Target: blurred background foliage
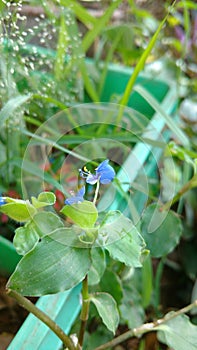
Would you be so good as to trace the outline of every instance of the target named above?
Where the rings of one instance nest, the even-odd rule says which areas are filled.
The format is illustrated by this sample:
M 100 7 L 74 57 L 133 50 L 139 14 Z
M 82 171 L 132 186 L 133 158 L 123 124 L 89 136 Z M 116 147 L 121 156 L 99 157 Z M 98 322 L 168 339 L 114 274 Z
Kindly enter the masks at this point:
M 168 1 L 135 0 L 94 1 L 50 0 L 9 1 L 0 0 L 0 110 L 0 191 L 17 197 L 21 197 L 20 182 L 20 163 L 16 166 L 15 158 L 22 159 L 27 144 L 29 140 L 28 132 L 33 132 L 54 114 L 77 103 L 83 102 L 85 97 L 95 102 L 100 100 L 108 66 L 112 62 L 131 67 L 136 66 L 172 2 Z M 181 217 L 184 228 L 184 233 L 179 244 L 167 257 L 153 258 L 151 269 L 147 262 L 142 275 L 139 271 L 125 270 L 111 262 L 100 283 L 100 289 L 112 292 L 121 309 L 123 329 L 133 327 L 173 307 L 181 307 L 197 297 L 197 238 L 196 234 L 197 214 L 196 187 L 187 191 L 173 207 Z M 161 186 L 164 202 L 169 196 L 169 189 L 172 184 L 177 186 L 177 191 L 185 185 L 196 173 L 197 144 L 197 1 L 181 1 L 177 0 L 165 23 L 153 48 L 146 61 L 145 69 L 153 72 L 153 77 L 164 67 L 177 87 L 178 103 L 176 112 L 179 128 L 188 135 L 190 143 L 188 148 L 182 147 L 173 136 L 170 151 L 176 166 L 173 175 L 168 162 L 168 155 L 164 154 L 160 163 L 161 171 L 153 187 L 153 197 L 159 193 Z M 98 322 L 95 310 L 91 309 L 95 322 L 89 324 L 89 330 L 97 329 L 97 335 L 86 334 L 89 344 L 95 344 L 100 336 L 107 339 L 109 335 Z M 153 298 L 148 305 L 143 303 L 142 279 L 153 291 Z M 7 221 L 6 217 L 2 216 L 1 230 L 6 233 L 9 225 L 13 229 L 13 224 Z M 93 65 L 87 66 L 87 59 L 93 59 Z M 126 313 L 132 300 L 132 313 Z M 195 312 L 192 321 L 197 325 L 197 317 Z M 154 275 L 154 282 L 151 281 L 151 274 Z M 78 134 L 78 144 L 82 135 Z M 140 349 L 145 349 L 142 341 Z M 155 349 L 161 349 L 159 344 Z M 148 337 L 144 342 L 149 342 Z M 53 166 L 57 166 L 58 160 Z

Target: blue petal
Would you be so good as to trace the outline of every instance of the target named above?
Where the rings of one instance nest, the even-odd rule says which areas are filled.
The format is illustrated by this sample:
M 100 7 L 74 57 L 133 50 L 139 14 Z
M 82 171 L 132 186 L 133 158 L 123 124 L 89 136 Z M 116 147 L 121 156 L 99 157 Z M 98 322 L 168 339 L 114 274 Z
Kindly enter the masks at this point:
M 84 186 L 78 191 L 77 196 L 84 198 L 83 197 L 85 194 L 85 186 Z
M 85 193 L 85 186 L 83 186 L 78 192 L 76 195 L 77 196 L 73 196 L 69 198 L 68 197 L 65 201 L 65 204 L 70 205 L 80 203 L 84 201 L 84 198 L 83 197 Z
M 113 167 L 108 164 L 109 160 L 105 160 L 100 164 L 96 170 L 96 172 L 100 179 L 101 184 L 107 184 L 111 182 L 114 178 L 115 176 L 115 172 L 113 168 Z
M 72 197 L 71 197 L 65 200 L 65 204 L 70 205 L 80 203 L 84 201 L 83 197 L 80 197 L 74 196 Z
M 105 171 L 105 170 L 109 165 L 108 164 L 109 160 L 107 159 L 105 160 L 97 167 L 96 171 L 100 172 Z
M 3 197 L 0 197 L 0 206 L 6 204 L 6 203 Z

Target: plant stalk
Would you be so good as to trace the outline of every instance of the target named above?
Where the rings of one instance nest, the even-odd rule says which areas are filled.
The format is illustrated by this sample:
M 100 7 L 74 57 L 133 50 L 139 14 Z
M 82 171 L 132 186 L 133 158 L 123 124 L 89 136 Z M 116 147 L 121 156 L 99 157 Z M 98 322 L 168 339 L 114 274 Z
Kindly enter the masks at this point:
M 87 274 L 83 281 L 82 286 L 82 308 L 80 317 L 81 321 L 81 325 L 79 333 L 78 342 L 79 346 L 82 348 L 84 337 L 86 326 L 89 314 L 89 310 L 90 300 L 88 290 L 88 277 Z
M 70 350 L 76 350 L 76 348 L 73 342 L 55 322 L 46 314 L 38 308 L 29 300 L 15 291 L 10 289 L 8 289 L 7 294 L 15 299 L 21 306 L 34 315 L 50 328 L 59 338 L 63 342 L 64 346 Z
M 104 349 L 115 347 L 115 346 L 132 337 L 138 337 L 148 332 L 152 331 L 156 331 L 158 326 L 167 322 L 179 316 L 188 312 L 194 308 L 195 307 L 197 307 L 197 298 L 194 302 L 179 310 L 173 313 L 168 314 L 162 318 L 157 320 L 154 322 L 146 323 L 137 328 L 135 328 L 126 332 L 110 341 L 100 346 L 95 348 L 94 350 L 106 350 Z
M 184 185 L 173 198 L 164 204 L 161 208 L 162 211 L 170 209 L 171 206 L 175 203 L 187 192 L 193 188 L 197 187 L 197 174 L 196 174 L 185 184 Z
M 162 257 L 158 265 L 155 277 L 155 300 L 154 304 L 155 308 L 155 312 L 157 316 L 157 317 L 162 315 L 160 314 L 159 314 L 160 296 L 160 290 L 162 274 L 163 274 L 164 264 L 165 257 Z

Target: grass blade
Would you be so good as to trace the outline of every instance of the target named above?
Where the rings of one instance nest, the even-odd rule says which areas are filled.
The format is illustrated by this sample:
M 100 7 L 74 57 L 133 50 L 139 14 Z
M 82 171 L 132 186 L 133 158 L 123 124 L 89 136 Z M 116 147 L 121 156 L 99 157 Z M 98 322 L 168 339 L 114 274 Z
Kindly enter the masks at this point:
M 57 1 L 57 3 L 66 7 L 68 7 L 74 11 L 75 15 L 85 26 L 92 25 L 96 25 L 97 19 L 92 16 L 86 9 L 74 0 L 75 1 L 69 0 L 59 0 L 61 1 Z
M 99 102 L 99 97 L 95 88 L 91 80 L 90 80 L 85 61 L 84 57 L 84 53 L 79 33 L 78 27 L 76 21 L 75 15 L 73 11 L 67 11 L 67 14 L 68 18 L 72 19 L 71 24 L 69 25 L 64 25 L 65 27 L 66 34 L 69 39 L 72 43 L 72 55 L 66 64 L 66 66 L 63 72 L 62 72 L 64 77 L 69 77 L 69 74 L 72 73 L 72 70 L 74 66 L 77 70 L 78 76 L 78 80 L 81 79 L 81 85 L 84 84 L 85 89 L 93 102 Z M 57 66 L 58 64 L 58 60 L 56 60 L 57 62 Z M 77 37 L 77 42 L 76 40 Z
M 29 136 L 33 139 L 38 141 L 38 144 L 43 144 L 47 145 L 52 146 L 57 149 L 67 154 L 72 155 L 72 156 L 85 162 L 91 162 L 91 159 L 84 157 L 79 154 L 68 149 L 56 143 L 53 139 L 45 138 L 41 136 L 35 134 L 25 129 L 21 129 L 21 132 L 25 135 Z
M 26 102 L 30 99 L 32 95 L 30 94 L 26 95 L 19 95 L 15 97 L 10 99 L 4 106 L 1 110 L 0 113 L 0 124 L 2 125 L 5 121 L 9 119 L 9 118 L 15 110 Z
M 170 8 L 169 12 L 167 14 L 164 18 L 160 23 L 155 33 L 151 39 L 146 49 L 143 53 L 138 62 L 129 80 L 127 85 L 123 96 L 120 102 L 121 107 L 120 108 L 117 119 L 117 124 L 119 123 L 122 118 L 122 114 L 124 109 L 124 106 L 126 106 L 129 100 L 130 95 L 136 80 L 140 72 L 144 67 L 144 65 L 152 50 L 164 25 L 172 8 L 174 7 L 176 0 L 175 1 Z
M 58 39 L 57 50 L 56 49 L 57 54 L 54 66 L 54 71 L 55 77 L 57 80 L 61 80 L 65 62 L 65 54 L 67 47 L 68 41 L 68 37 L 67 35 L 65 14 L 63 13 L 60 18 L 59 37 Z
M 102 32 L 112 15 L 115 10 L 119 5 L 122 1 L 123 0 L 117 0 L 113 2 L 112 2 L 110 6 L 109 6 L 104 14 L 96 23 L 92 30 L 89 30 L 85 36 L 82 42 L 82 45 L 84 52 L 88 52 L 87 51 L 94 41 L 96 37 L 98 37 L 101 32 Z

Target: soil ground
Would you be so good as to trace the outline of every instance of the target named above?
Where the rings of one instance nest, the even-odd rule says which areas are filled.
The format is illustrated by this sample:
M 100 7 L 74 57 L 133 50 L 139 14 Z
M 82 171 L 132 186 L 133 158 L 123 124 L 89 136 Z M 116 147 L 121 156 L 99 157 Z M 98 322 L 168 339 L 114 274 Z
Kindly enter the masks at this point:
M 20 327 L 27 315 L 27 312 L 15 302 L 16 301 L 8 296 L 7 295 L 5 289 L 6 282 L 6 278 L 0 276 L 0 350 L 6 350 L 9 344 Z

